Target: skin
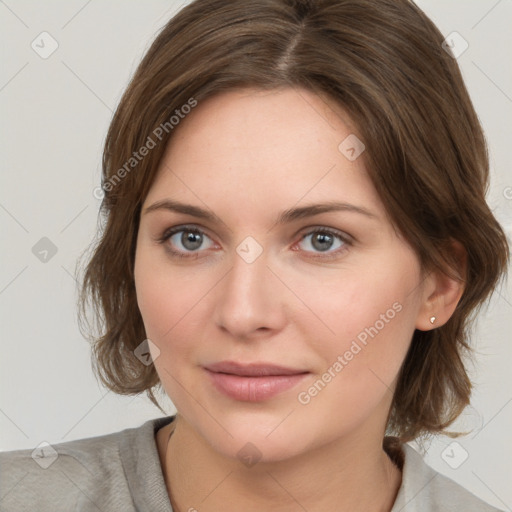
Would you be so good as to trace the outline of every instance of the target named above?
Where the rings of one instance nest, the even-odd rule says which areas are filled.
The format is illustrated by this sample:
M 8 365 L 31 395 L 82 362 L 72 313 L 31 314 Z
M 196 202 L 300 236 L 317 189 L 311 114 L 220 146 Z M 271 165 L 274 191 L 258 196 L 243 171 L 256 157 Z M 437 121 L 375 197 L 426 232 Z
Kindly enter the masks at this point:
M 220 510 L 291 510 L 390 511 L 401 483 L 401 473 L 381 448 L 396 379 L 415 329 L 433 329 L 429 318 L 436 315 L 436 327 L 448 320 L 463 292 L 458 284 L 442 274 L 423 273 L 416 254 L 394 228 L 365 169 L 364 154 L 350 162 L 337 147 L 349 135 L 358 133 L 347 114 L 338 106 L 304 89 L 287 89 L 265 92 L 247 89 L 223 93 L 201 102 L 180 124 L 167 147 L 156 178 L 144 202 L 136 248 L 135 277 L 137 297 L 147 336 L 160 352 L 152 350 L 155 367 L 164 388 L 178 410 L 178 419 L 158 432 L 156 438 L 164 476 L 174 507 L 182 512 L 194 508 L 201 512 Z M 268 362 L 311 372 L 297 386 L 262 402 L 237 401 L 214 389 L 202 365 L 222 361 Z M 308 390 L 349 348 L 358 335 L 394 306 L 401 309 L 367 343 L 307 404 L 299 403 L 298 394 Z M 367 209 L 372 217 L 352 211 L 331 211 L 277 225 L 276 217 L 284 210 L 329 201 L 339 201 Z M 219 217 L 217 222 L 163 209 L 146 212 L 147 207 L 166 198 L 207 209 Z M 170 227 L 189 226 L 203 230 L 202 246 L 193 251 L 183 244 L 182 231 L 161 244 L 157 241 Z M 263 252 L 250 264 L 235 249 L 249 236 L 256 240 Z M 236 454 L 249 442 L 256 447 L 261 459 L 248 468 Z M 333 236 L 331 246 L 314 244 L 322 227 L 338 231 L 347 241 Z M 185 259 L 170 255 L 166 247 L 188 255 Z M 175 432 L 166 446 L 171 428 Z

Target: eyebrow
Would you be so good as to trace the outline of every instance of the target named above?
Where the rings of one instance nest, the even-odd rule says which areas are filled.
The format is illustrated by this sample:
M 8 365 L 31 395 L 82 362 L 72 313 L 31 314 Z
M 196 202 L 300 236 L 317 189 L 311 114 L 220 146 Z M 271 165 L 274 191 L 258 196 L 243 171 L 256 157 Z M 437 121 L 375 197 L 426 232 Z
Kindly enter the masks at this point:
M 337 211 L 341 211 L 360 214 L 372 219 L 378 219 L 377 215 L 366 208 L 343 202 L 331 201 L 322 203 L 308 205 L 285 210 L 280 213 L 275 223 L 280 225 L 328 212 Z M 211 211 L 192 205 L 169 199 L 158 201 L 147 207 L 143 211 L 143 215 L 158 210 L 166 210 L 186 214 L 212 222 L 224 223 L 221 219 Z

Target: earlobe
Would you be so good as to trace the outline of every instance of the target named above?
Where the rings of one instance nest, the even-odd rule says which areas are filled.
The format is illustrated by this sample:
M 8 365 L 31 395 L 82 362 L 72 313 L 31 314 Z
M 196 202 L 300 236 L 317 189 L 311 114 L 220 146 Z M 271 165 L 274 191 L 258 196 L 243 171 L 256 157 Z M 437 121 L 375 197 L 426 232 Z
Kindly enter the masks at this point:
M 465 287 L 463 278 L 466 272 L 466 252 L 463 247 L 459 242 L 453 241 L 451 245 L 452 254 L 454 258 L 454 265 L 449 269 L 450 275 L 439 270 L 433 270 L 426 279 L 424 288 L 425 294 L 423 303 L 418 313 L 416 324 L 416 329 L 425 331 L 442 326 L 447 322 L 454 312 L 462 296 Z

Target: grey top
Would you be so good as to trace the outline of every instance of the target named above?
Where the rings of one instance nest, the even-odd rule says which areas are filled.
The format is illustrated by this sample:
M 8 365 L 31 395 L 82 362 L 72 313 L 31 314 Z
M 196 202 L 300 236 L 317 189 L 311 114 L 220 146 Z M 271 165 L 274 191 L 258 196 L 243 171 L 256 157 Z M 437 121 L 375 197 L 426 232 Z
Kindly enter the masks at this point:
M 156 512 L 172 512 L 171 506 L 160 463 L 155 437 L 157 430 L 172 421 L 176 416 L 166 416 L 147 421 L 142 426 L 100 436 L 41 446 L 37 450 L 28 449 L 0 452 L 0 512 L 117 512 L 151 511 Z M 436 511 L 499 512 L 450 479 L 433 470 L 411 446 L 404 444 L 402 448 L 403 461 L 401 486 L 391 512 L 432 512 Z

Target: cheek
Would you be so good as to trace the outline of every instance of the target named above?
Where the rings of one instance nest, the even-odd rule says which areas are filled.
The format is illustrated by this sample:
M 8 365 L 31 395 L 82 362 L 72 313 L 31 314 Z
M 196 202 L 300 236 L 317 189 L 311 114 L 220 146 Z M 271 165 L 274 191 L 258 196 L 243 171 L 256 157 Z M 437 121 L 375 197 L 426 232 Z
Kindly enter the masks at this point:
M 180 402 L 180 386 L 176 383 L 182 380 L 184 373 L 194 358 L 194 350 L 197 350 L 197 341 L 205 327 L 203 319 L 209 314 L 204 308 L 208 308 L 208 293 L 214 283 L 206 270 L 203 274 L 185 271 L 175 265 L 171 265 L 162 251 L 142 246 L 138 249 L 135 267 L 135 282 L 138 306 L 143 320 L 146 336 L 159 348 L 159 356 L 153 358 L 156 370 L 168 394 L 176 405 Z
M 317 375 L 300 390 L 303 394 L 296 398 L 312 413 L 330 409 L 339 425 L 355 425 L 379 406 L 391 401 L 394 383 L 407 352 L 414 329 L 418 306 L 416 289 L 420 279 L 419 267 L 415 258 L 405 252 L 398 260 L 402 264 L 397 264 L 396 254 L 386 260 L 382 259 L 377 270 L 372 270 L 373 266 L 362 266 L 359 271 L 346 272 L 337 280 L 333 280 L 323 288 L 323 292 L 310 290 L 308 297 L 331 332 L 315 344 L 315 352 L 320 355 L 323 366 L 318 368 Z M 311 329 L 308 336 L 313 339 Z
M 379 261 L 377 271 L 374 265 L 363 265 L 358 269 L 354 268 L 332 275 L 330 279 L 322 281 L 322 286 L 314 286 L 304 281 L 302 288 L 297 287 L 302 296 L 307 297 L 307 303 L 316 318 L 311 315 L 308 323 L 303 319 L 301 325 L 303 335 L 313 341 L 314 347 L 324 366 L 323 371 L 331 366 L 342 357 L 343 372 L 355 379 L 354 385 L 371 377 L 381 379 L 387 386 L 391 385 L 407 352 L 414 329 L 418 308 L 415 291 L 421 278 L 418 263 L 413 255 L 406 252 Z
M 179 383 L 183 381 L 182 375 L 182 369 L 186 367 L 185 361 L 189 360 L 191 347 L 187 340 L 194 339 L 191 331 L 190 318 L 205 292 L 201 293 L 202 286 L 196 281 L 192 287 L 177 270 L 171 271 L 171 267 L 159 258 L 155 257 L 155 251 L 138 249 L 135 267 L 135 282 L 138 306 L 143 320 L 146 335 L 158 348 L 158 356 L 152 355 L 156 371 L 168 396 L 172 399 L 174 405 L 182 410 L 187 407 L 187 397 L 184 393 Z
M 166 260 L 166 256 L 160 249 L 142 247 L 137 247 L 137 255 L 135 265 L 135 282 L 138 306 L 142 316 L 147 335 L 160 345 L 178 328 L 182 329 L 186 322 L 186 316 L 198 303 L 205 292 L 200 279 L 190 279 L 190 273 L 181 273 L 178 268 L 172 267 Z M 189 275 L 188 279 L 184 276 Z
M 333 437 L 341 431 L 350 432 L 369 421 L 383 421 L 391 404 L 396 378 L 408 349 L 413 330 L 404 318 L 410 314 L 405 305 L 398 301 L 390 300 L 397 297 L 391 293 L 389 298 L 380 297 L 372 303 L 366 301 L 364 309 L 361 305 L 346 303 L 345 314 L 339 314 L 335 326 L 338 335 L 330 342 L 315 346 L 315 351 L 323 363 L 318 368 L 314 375 L 297 390 L 296 401 L 301 412 L 308 417 L 324 417 L 328 414 L 332 423 L 327 429 Z M 360 296 L 369 300 L 371 296 L 360 292 Z M 380 317 L 383 313 L 385 320 Z

